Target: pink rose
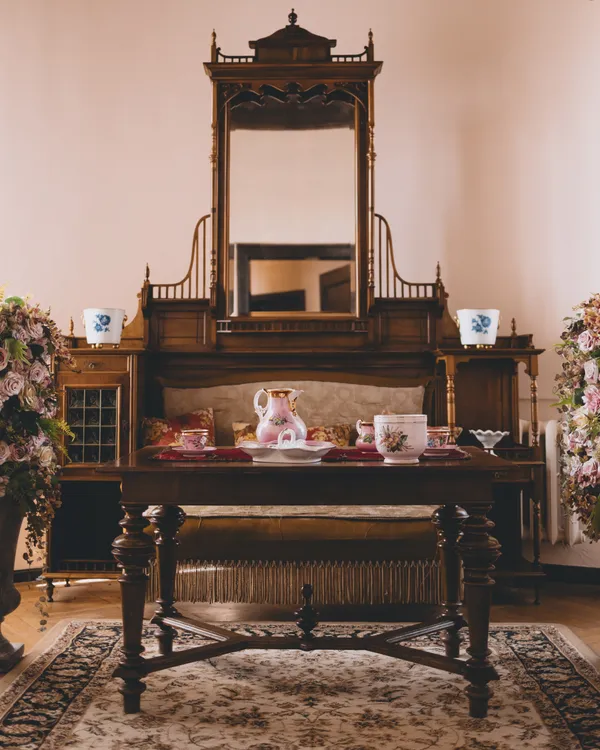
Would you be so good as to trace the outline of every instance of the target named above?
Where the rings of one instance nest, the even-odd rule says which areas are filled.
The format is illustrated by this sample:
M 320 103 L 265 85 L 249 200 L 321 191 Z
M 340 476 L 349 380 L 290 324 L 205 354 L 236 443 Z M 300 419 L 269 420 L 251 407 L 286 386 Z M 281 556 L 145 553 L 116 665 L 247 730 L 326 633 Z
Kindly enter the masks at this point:
M 577 339 L 577 343 L 580 349 L 585 352 L 588 352 L 598 348 L 599 343 L 597 338 L 593 335 L 591 331 L 586 330 L 579 335 Z
M 25 322 L 24 327 L 28 334 L 31 339 L 38 339 L 42 338 L 43 334 L 43 327 L 41 323 L 33 321 L 31 319 Z
M 2 380 L 0 380 L 0 396 L 4 395 L 6 399 L 19 394 L 23 387 L 25 381 L 23 376 L 19 373 L 10 371 L 6 374 Z
M 600 410 L 600 388 L 595 385 L 590 385 L 584 390 L 583 401 L 588 413 L 597 414 Z
M 6 488 L 8 484 L 9 480 L 8 477 L 6 477 L 0 476 L 0 498 L 5 496 L 6 492 Z
M 7 443 L 3 441 L 0 441 L 0 465 L 4 464 L 4 463 L 10 459 L 11 452 L 9 447 Z
M 28 460 L 31 456 L 31 452 L 27 445 L 20 445 L 14 444 L 10 446 L 11 456 L 11 460 L 18 462 L 23 462 Z
M 600 464 L 597 459 L 591 458 L 585 462 L 581 468 L 580 480 L 584 486 L 597 484 L 598 482 L 600 470 Z
M 0 347 L 0 371 L 4 370 L 7 366 L 9 357 L 8 353 L 6 349 L 2 347 Z
M 36 360 L 31 366 L 29 370 L 29 377 L 32 382 L 40 384 L 45 382 L 49 377 L 49 373 L 47 367 L 38 360 Z

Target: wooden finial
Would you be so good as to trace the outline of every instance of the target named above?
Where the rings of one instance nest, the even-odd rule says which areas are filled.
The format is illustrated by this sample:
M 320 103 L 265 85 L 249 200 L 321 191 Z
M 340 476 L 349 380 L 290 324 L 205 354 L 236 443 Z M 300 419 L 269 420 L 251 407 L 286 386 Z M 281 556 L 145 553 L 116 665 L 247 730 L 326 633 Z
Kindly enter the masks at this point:
M 74 337 L 74 321 L 72 317 L 70 317 L 69 332 L 69 337 Z
M 211 62 L 216 63 L 218 60 L 218 49 L 216 43 L 216 32 L 213 28 L 211 39 Z
M 439 284 L 441 283 L 441 266 L 439 261 L 438 260 L 436 267 L 436 283 Z
M 148 263 L 146 263 L 145 278 L 145 282 L 146 284 L 149 283 L 150 277 L 150 268 Z
M 291 26 L 295 26 L 296 25 L 298 16 L 295 12 L 294 7 L 293 9 L 292 7 L 291 12 L 288 16 L 289 21 Z
M 513 317 L 511 321 L 511 334 L 513 337 L 517 337 L 517 332 L 516 319 Z
M 368 34 L 368 43 L 365 49 L 367 56 L 367 60 L 373 61 L 374 57 L 373 31 L 370 27 Z

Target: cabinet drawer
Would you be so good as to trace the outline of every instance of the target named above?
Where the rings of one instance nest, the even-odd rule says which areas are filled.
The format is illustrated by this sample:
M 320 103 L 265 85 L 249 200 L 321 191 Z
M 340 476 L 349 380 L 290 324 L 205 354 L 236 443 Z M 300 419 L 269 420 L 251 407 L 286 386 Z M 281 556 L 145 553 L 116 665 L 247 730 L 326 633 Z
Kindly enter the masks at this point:
M 129 369 L 129 357 L 125 354 L 93 354 L 79 355 L 75 354 L 76 366 L 82 373 L 95 372 L 127 372 Z

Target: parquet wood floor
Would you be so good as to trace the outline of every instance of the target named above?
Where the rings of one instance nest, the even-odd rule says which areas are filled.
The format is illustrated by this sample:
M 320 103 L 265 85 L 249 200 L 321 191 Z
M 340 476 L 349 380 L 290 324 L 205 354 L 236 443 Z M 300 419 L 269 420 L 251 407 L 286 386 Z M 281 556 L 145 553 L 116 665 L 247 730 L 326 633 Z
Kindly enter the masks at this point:
M 531 600 L 531 592 L 524 590 L 509 590 L 498 596 L 492 612 L 492 619 L 497 622 L 525 622 L 558 623 L 568 626 L 591 648 L 600 655 L 600 586 L 554 583 L 548 583 L 542 593 L 542 604 L 536 607 Z M 119 584 L 114 581 L 73 582 L 69 589 L 57 583 L 54 603 L 49 605 L 50 617 L 48 627 L 65 618 L 75 619 L 120 618 L 120 601 Z M 39 613 L 34 604 L 44 592 L 36 583 L 23 583 L 18 586 L 23 598 L 20 607 L 6 619 L 1 628 L 6 637 L 15 642 L 24 642 L 27 652 L 45 635 L 39 631 Z M 200 605 L 182 604 L 180 610 L 213 622 L 241 621 L 251 622 L 281 620 L 293 621 L 290 608 L 252 605 Z M 331 608 L 321 608 L 321 620 L 373 621 L 396 620 L 392 608 Z M 149 617 L 154 607 L 148 604 L 146 612 Z

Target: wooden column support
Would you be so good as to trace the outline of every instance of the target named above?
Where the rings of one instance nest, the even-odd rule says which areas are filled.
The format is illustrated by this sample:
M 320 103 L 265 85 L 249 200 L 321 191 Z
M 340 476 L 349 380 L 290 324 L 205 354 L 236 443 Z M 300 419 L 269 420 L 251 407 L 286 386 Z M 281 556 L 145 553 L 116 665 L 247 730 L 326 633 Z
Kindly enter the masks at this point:
M 158 624 L 157 638 L 161 655 L 167 655 L 172 653 L 175 630 L 162 622 L 161 618 L 177 616 L 178 612 L 174 606 L 174 589 L 176 569 L 176 549 L 179 543 L 177 536 L 179 529 L 183 524 L 186 516 L 182 509 L 177 506 L 157 506 L 150 515 L 150 519 L 155 530 L 155 539 L 159 576 L 159 597 L 157 601 L 158 607 L 155 613 L 156 617 L 152 622 Z
M 469 701 L 470 715 L 475 718 L 486 718 L 491 691 L 488 685 L 489 681 L 498 679 L 498 674 L 489 660 L 490 651 L 488 647 L 489 625 L 491 602 L 491 587 L 495 584 L 490 574 L 500 554 L 500 543 L 488 533 L 495 525 L 486 517 L 492 505 L 487 503 L 479 505 L 469 505 L 469 516 L 463 526 L 464 534 L 458 543 L 462 556 L 464 567 L 464 583 L 470 644 L 467 651 L 470 656 L 466 664 L 466 676 L 470 683 L 466 690 Z
M 122 598 L 123 638 L 122 657 L 119 665 L 114 672 L 114 676 L 119 677 L 124 681 L 120 691 L 123 696 L 125 713 L 137 713 L 140 709 L 140 697 L 147 687 L 140 678 L 146 675 L 146 666 L 141 655 L 145 648 L 141 645 L 146 585 L 148 577 L 146 572 L 154 549 L 152 538 L 143 532 L 147 522 L 143 515 L 148 505 L 133 505 L 122 503 L 125 516 L 119 523 L 124 532 L 113 541 L 113 553 L 122 572 L 119 580 Z

